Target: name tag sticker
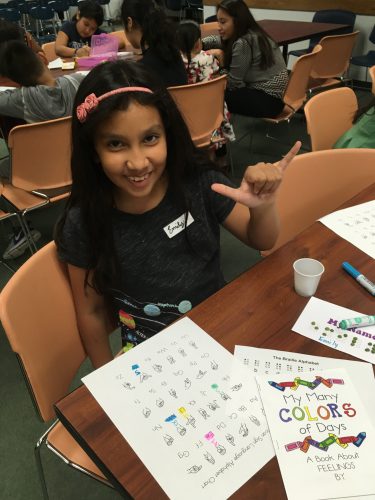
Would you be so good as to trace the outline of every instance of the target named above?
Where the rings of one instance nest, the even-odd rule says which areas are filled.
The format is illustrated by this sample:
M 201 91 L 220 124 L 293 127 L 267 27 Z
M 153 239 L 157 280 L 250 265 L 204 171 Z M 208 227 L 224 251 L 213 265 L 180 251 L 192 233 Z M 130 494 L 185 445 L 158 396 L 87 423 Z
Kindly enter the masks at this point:
M 189 211 L 188 213 L 187 220 L 185 226 L 185 214 L 182 215 L 172 222 L 163 228 L 165 232 L 169 238 L 172 238 L 184 230 L 186 226 L 188 226 L 195 221 Z

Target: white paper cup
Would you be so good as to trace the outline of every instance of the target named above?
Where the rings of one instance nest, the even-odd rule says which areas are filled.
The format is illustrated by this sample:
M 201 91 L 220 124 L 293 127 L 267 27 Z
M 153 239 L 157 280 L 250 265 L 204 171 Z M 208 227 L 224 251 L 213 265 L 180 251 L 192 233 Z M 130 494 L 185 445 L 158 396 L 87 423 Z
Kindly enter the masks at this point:
M 300 295 L 306 297 L 310 297 L 315 293 L 319 283 L 321 276 L 325 269 L 322 263 L 314 259 L 308 258 L 297 259 L 293 264 L 294 272 L 294 287 L 296 292 Z

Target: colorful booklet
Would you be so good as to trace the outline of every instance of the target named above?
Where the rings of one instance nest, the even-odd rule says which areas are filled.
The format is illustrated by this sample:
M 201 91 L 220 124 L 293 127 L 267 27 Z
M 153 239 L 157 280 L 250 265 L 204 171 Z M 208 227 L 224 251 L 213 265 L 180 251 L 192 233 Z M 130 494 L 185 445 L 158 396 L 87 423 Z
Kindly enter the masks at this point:
M 307 374 L 286 374 L 257 376 L 260 393 L 287 494 L 289 500 L 320 500 L 375 495 L 375 477 L 373 469 L 375 442 L 374 430 L 370 416 L 364 406 L 346 370 L 339 369 Z

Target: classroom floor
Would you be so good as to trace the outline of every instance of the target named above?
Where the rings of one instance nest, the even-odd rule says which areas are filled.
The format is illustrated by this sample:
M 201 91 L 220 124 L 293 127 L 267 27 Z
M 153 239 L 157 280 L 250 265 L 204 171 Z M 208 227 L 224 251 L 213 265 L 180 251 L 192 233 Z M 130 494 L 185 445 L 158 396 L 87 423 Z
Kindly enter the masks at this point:
M 33 447 L 48 425 L 40 423 L 36 415 L 16 359 L 10 348 L 4 333 L 1 328 L 0 337 L 0 377 L 1 381 L 0 394 L 1 407 L 0 414 L 0 454 L 1 460 L 0 483 L 0 499 L 5 500 L 38 500 L 42 498 L 37 472 L 34 460 Z M 309 150 L 309 141 L 306 131 L 306 125 L 302 115 L 297 115 L 289 127 L 284 124 L 268 129 L 266 123 L 235 116 L 236 132 L 238 138 L 245 136 L 239 143 L 234 143 L 231 152 L 233 164 L 232 175 L 238 183 L 246 166 L 261 161 L 273 162 L 280 159 L 289 149 L 288 145 L 298 139 L 302 140 L 304 149 Z M 99 483 L 68 467 L 50 452 L 44 449 L 42 455 L 51 500 L 112 499 L 121 498 L 115 491 Z M 260 253 L 250 250 L 223 230 L 222 235 L 222 264 L 225 276 L 228 281 L 258 262 Z M 42 232 L 42 238 L 38 244 L 41 246 L 51 240 L 54 224 L 62 209 L 61 205 L 39 210 L 32 215 L 32 224 Z M 0 252 L 3 253 L 7 243 L 7 232 L 11 229 L 5 224 L 0 224 Z M 0 263 L 0 286 L 4 286 L 11 274 Z M 366 103 L 371 97 L 370 92 L 360 91 L 357 94 L 361 105 Z M 29 256 L 26 254 L 10 263 L 18 268 Z M 78 375 L 75 383 L 79 384 L 80 377 L 91 369 L 87 362 Z M 114 333 L 113 348 L 117 349 L 118 339 Z M 267 132 L 278 140 L 266 138 Z M 245 134 L 250 131 L 250 136 Z

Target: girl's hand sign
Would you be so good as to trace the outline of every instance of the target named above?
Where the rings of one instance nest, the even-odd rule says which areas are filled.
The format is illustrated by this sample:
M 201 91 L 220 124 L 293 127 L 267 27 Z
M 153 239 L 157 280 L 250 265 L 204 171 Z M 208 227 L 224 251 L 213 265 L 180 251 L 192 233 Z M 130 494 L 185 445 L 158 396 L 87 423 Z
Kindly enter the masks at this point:
M 254 208 L 266 203 L 274 202 L 277 190 L 282 182 L 283 174 L 289 164 L 297 154 L 301 146 L 301 142 L 297 141 L 291 149 L 277 164 L 265 163 L 259 163 L 253 166 L 249 166 L 246 170 L 243 178 L 240 187 L 236 189 L 225 185 L 216 183 L 211 186 L 212 190 L 222 195 L 226 196 L 243 205 L 249 208 Z

